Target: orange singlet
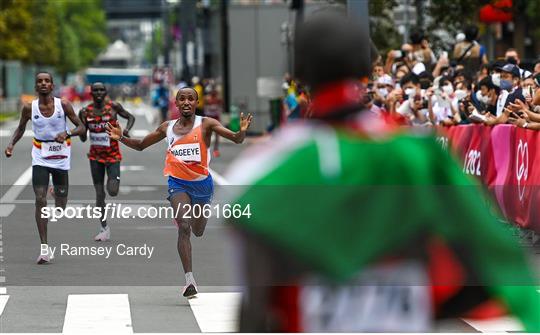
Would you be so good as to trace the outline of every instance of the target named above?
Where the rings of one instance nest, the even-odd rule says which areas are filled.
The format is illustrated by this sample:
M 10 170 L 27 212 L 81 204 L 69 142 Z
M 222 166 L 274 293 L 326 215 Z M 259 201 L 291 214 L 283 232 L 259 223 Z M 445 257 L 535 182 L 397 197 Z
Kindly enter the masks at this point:
M 164 175 L 188 181 L 198 181 L 206 179 L 209 175 L 208 166 L 210 159 L 209 150 L 205 144 L 202 132 L 202 116 L 196 116 L 192 130 L 185 135 L 181 136 L 175 135 L 173 131 L 173 127 L 177 120 L 170 120 L 167 129 L 167 140 L 168 146 L 165 163 Z

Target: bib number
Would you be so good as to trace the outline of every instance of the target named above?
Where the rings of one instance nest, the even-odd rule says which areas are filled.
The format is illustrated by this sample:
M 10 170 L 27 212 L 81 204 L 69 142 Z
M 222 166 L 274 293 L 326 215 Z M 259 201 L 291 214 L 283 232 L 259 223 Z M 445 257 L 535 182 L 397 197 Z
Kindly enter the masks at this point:
M 430 294 L 425 272 L 421 266 L 412 262 L 407 262 L 402 264 L 382 267 L 372 267 L 364 270 L 358 277 L 347 283 L 333 285 L 325 283 L 309 283 L 302 287 L 300 298 L 303 324 L 308 326 L 307 332 L 391 332 L 395 331 L 414 332 L 424 332 L 429 329 L 431 312 L 430 301 Z
M 41 153 L 43 158 L 47 158 L 59 156 L 62 157 L 68 157 L 68 153 L 69 154 L 67 145 L 65 143 L 51 142 L 42 142 L 41 145 Z
M 179 144 L 174 146 L 170 148 L 170 152 L 174 157 L 180 161 L 185 162 L 201 162 L 201 151 L 199 143 L 191 143 L 189 144 Z
M 102 133 L 94 133 L 90 132 L 90 141 L 91 145 L 98 146 L 102 146 L 109 147 L 110 145 L 110 139 L 108 134 L 104 132 Z

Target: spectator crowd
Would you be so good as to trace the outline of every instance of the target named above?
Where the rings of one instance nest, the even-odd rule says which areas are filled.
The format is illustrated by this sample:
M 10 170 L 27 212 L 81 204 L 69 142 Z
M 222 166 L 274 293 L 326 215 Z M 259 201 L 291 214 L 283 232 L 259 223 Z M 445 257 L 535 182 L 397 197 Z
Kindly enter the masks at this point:
M 365 101 L 368 108 L 372 113 L 389 116 L 403 124 L 414 126 L 447 126 L 474 123 L 484 124 L 490 126 L 506 123 L 529 129 L 540 130 L 540 59 L 528 70 L 520 66 L 520 56 L 515 49 L 507 49 L 503 57 L 489 61 L 484 47 L 477 41 L 478 27 L 471 25 L 458 35 L 452 52 L 442 51 L 435 55 L 426 36 L 420 31 L 413 31 L 410 36 L 410 43 L 403 44 L 399 50 L 392 50 L 387 53 L 385 59 L 379 55 L 373 63 L 372 74 L 368 81 Z M 289 119 L 301 117 L 309 117 L 309 96 L 301 85 L 286 75 L 283 84 L 284 93 L 283 102 L 284 115 Z

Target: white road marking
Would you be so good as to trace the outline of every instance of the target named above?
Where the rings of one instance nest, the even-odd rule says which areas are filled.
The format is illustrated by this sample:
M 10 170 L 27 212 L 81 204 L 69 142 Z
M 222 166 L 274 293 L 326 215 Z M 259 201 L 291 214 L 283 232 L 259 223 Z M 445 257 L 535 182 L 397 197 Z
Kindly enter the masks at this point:
M 157 191 L 158 189 L 157 187 L 153 186 L 132 186 L 127 185 L 123 186 L 120 186 L 119 191 L 120 194 L 127 194 L 133 192 L 148 192 Z
M 241 293 L 237 292 L 220 292 L 218 293 L 198 293 L 196 298 L 189 299 L 189 303 L 199 326 L 202 332 L 238 332 L 238 312 L 241 300 Z
M 148 130 L 144 129 L 138 129 L 130 131 L 131 132 L 133 136 L 138 137 L 144 137 L 150 133 Z
M 26 185 L 31 181 L 32 177 L 32 168 L 31 166 L 25 170 L 3 196 L 0 200 L 0 217 L 5 217 L 9 216 L 16 206 L 12 205 L 6 205 L 7 203 L 11 203 L 16 200 L 19 195 L 23 190 Z
M 62 334 L 98 333 L 125 334 L 132 334 L 133 332 L 128 294 L 69 294 L 68 299 Z
M 504 333 L 509 332 L 523 332 L 524 328 L 521 322 L 517 319 L 509 316 L 508 316 L 498 318 L 494 319 L 484 320 L 462 319 L 464 321 L 477 330 L 481 332 L 487 332 L 491 333 L 496 332 L 500 332 Z M 540 289 L 536 291 L 540 294 Z
M 139 200 L 123 199 L 119 201 L 112 201 L 116 204 L 170 204 L 170 202 L 166 200 L 155 200 L 157 199 Z M 75 200 L 68 200 L 68 205 L 77 204 L 83 203 L 85 207 L 88 203 L 93 207 L 95 203 L 95 199 L 84 199 L 82 200 L 79 199 Z M 10 204 L 33 204 L 36 202 L 33 200 L 15 200 L 10 202 Z
M 0 129 L 0 137 L 11 137 L 13 133 L 13 131 L 11 130 L 4 129 Z M 33 137 L 34 134 L 32 130 L 25 130 L 23 137 Z
M 136 137 L 143 137 L 149 134 L 150 132 L 149 130 L 145 129 L 135 129 L 130 131 L 131 135 L 135 136 Z M 0 137 L 11 137 L 14 131 L 10 130 L 4 129 L 0 129 Z M 34 135 L 33 131 L 31 130 L 25 130 L 23 137 L 33 137 Z
M 5 217 L 9 216 L 14 209 L 15 209 L 15 205 L 11 204 L 0 204 L 0 217 Z
M 523 327 L 521 323 L 516 318 L 510 317 L 501 317 L 501 318 L 486 320 L 482 320 L 462 319 L 466 322 L 471 326 L 477 330 L 481 332 L 490 332 L 488 333 L 497 332 L 501 332 L 503 333 L 513 331 L 523 331 Z
M 120 170 L 123 171 L 141 171 L 145 170 L 145 168 L 144 166 L 136 165 L 121 165 Z
M 219 185 L 225 186 L 230 184 L 224 177 L 212 169 L 210 168 L 209 167 L 209 171 L 212 176 L 213 180 Z
M 0 295 L 0 316 L 2 315 L 6 305 L 8 301 L 10 296 L 8 295 Z

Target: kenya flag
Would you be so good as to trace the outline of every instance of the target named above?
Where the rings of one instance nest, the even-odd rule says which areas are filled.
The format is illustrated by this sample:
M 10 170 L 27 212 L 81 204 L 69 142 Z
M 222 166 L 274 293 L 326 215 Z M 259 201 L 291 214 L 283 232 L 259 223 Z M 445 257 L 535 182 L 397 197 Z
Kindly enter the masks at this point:
M 520 319 L 528 331 L 540 332 L 540 299 L 535 287 L 534 277 L 524 255 L 511 234 L 490 212 L 479 186 L 462 172 L 462 168 L 440 146 L 431 136 L 399 134 L 377 139 L 350 130 L 304 124 L 287 127 L 265 143 L 250 147 L 231 168 L 228 179 L 232 185 L 239 185 L 234 202 L 250 208 L 251 216 L 232 221 L 237 227 L 258 235 L 283 252 L 308 266 L 312 271 L 333 281 L 346 282 L 371 265 L 395 256 L 412 255 L 425 262 L 427 268 L 448 263 L 445 268 L 430 272 L 431 284 L 438 292 L 432 306 L 436 309 L 474 288 L 481 287 L 485 294 L 476 295 L 477 299 L 457 309 L 456 313 L 467 314 L 488 300 L 497 300 L 508 311 Z M 451 257 L 437 257 L 449 253 L 430 250 L 441 250 L 439 241 L 451 250 Z M 448 316 L 447 312 L 437 309 L 433 314 Z M 437 240 L 437 248 L 431 248 Z

